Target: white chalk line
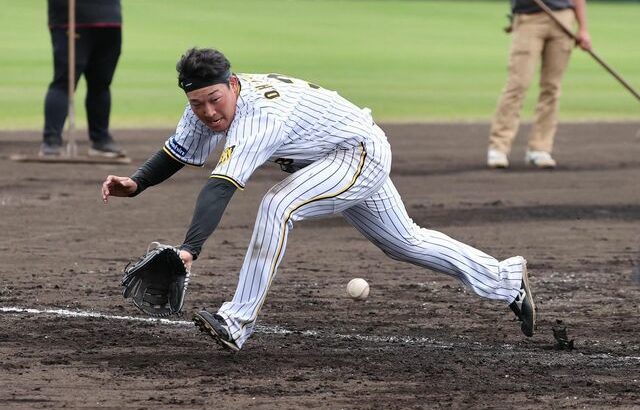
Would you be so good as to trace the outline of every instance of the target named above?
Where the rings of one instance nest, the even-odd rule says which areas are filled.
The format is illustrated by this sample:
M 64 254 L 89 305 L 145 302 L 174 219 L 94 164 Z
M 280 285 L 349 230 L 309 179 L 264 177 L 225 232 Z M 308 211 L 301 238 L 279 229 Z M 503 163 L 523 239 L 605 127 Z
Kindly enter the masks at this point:
M 15 307 L 0 307 L 0 312 L 7 313 L 24 313 L 36 315 L 41 314 L 48 315 L 72 317 L 86 317 L 117 320 L 133 321 L 157 323 L 175 325 L 193 325 L 193 322 L 180 320 L 174 320 L 162 318 L 145 318 L 130 316 L 112 315 L 88 311 L 61 309 L 39 309 Z
M 485 348 L 480 342 L 466 343 L 444 343 L 431 338 L 402 336 L 378 336 L 354 334 L 350 335 L 332 333 L 332 334 L 313 331 L 293 331 L 277 326 L 256 325 L 256 332 L 267 334 L 293 334 L 311 337 L 335 338 L 346 340 L 354 340 L 378 343 L 394 343 L 414 345 L 427 345 L 434 348 L 451 349 L 458 347 L 469 349 L 474 348 L 480 350 Z M 0 307 L 0 312 L 5 313 L 40 315 L 48 315 L 81 318 L 86 317 L 93 318 L 151 323 L 178 326 L 195 326 L 192 321 L 179 320 L 162 318 L 149 318 L 124 315 L 114 315 L 91 311 L 60 309 L 41 309 L 17 307 Z M 640 362 L 640 357 L 632 356 L 614 356 L 604 353 L 598 354 L 582 355 L 589 358 L 628 362 Z M 515 346 L 503 343 L 500 347 L 506 350 L 513 350 Z
M 0 312 L 7 313 L 19 313 L 37 315 L 48 315 L 83 318 L 84 317 L 128 321 L 164 324 L 178 326 L 195 326 L 192 321 L 179 320 L 162 318 L 155 318 L 139 317 L 123 315 L 114 315 L 91 311 L 74 310 L 64 309 L 41 309 L 17 307 L 0 307 Z M 432 339 L 423 337 L 421 338 L 401 337 L 395 336 L 387 337 L 360 335 L 351 335 L 331 334 L 332 337 L 343 339 L 354 339 L 373 342 L 393 342 L 415 344 L 426 344 L 449 348 L 455 347 L 453 344 L 447 344 L 439 343 Z M 256 325 L 256 332 L 268 334 L 294 334 L 315 337 L 320 337 L 324 336 L 320 332 L 310 331 L 291 331 L 278 326 L 272 326 Z

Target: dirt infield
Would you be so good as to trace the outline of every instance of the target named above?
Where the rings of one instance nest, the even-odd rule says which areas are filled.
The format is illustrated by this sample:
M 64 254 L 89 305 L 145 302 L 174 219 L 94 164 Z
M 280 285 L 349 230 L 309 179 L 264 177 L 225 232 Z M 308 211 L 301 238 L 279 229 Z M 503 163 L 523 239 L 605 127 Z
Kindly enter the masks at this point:
M 393 178 L 414 221 L 485 250 L 500 259 L 521 253 L 527 258 L 539 312 L 538 332 L 530 340 L 524 337 L 506 305 L 480 299 L 449 277 L 389 259 L 339 218 L 300 222 L 291 233 L 286 255 L 261 313 L 258 330 L 237 356 L 221 350 L 189 323 L 192 312 L 204 307 L 214 309 L 231 297 L 261 195 L 283 175 L 275 166 L 260 169 L 243 192 L 236 193 L 219 227 L 196 264 L 183 316 L 171 324 L 131 319 L 143 317 L 120 294 L 121 271 L 127 262 L 138 257 L 152 240 L 181 244 L 197 195 L 216 158 L 206 168 L 189 168 L 135 199 L 115 199 L 106 207 L 99 198 L 99 185 L 106 174 L 128 175 L 160 146 L 170 131 L 122 131 L 114 133 L 133 158 L 133 165 L 74 165 L 19 163 L 0 158 L 1 277 L 0 298 L 0 408 L 339 408 L 640 408 L 640 156 L 640 123 L 562 124 L 556 143 L 556 171 L 535 171 L 522 165 L 525 135 L 520 135 L 512 156 L 513 168 L 502 172 L 484 169 L 487 124 L 385 125 L 394 151 Z M 36 152 L 39 137 L 36 132 L 0 132 L 0 155 Z M 372 292 L 364 303 L 347 299 L 344 288 L 352 277 L 366 277 Z M 562 349 L 553 336 L 553 328 L 565 327 L 575 349 Z

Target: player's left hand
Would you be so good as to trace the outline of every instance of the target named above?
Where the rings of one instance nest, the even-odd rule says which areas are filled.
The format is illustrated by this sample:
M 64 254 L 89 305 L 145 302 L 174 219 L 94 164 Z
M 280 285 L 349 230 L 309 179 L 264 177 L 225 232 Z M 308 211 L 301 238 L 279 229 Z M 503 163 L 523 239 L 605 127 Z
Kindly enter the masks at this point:
M 157 317 L 163 317 L 180 313 L 183 306 L 190 273 L 182 258 L 181 251 L 175 247 L 153 242 L 142 257 L 127 266 L 124 271 L 122 282 L 124 298 L 132 298 L 134 305 L 146 314 Z
M 185 250 L 180 250 L 179 253 L 180 258 L 181 258 L 186 269 L 189 271 L 191 270 L 191 266 L 193 262 L 193 255 L 189 252 Z

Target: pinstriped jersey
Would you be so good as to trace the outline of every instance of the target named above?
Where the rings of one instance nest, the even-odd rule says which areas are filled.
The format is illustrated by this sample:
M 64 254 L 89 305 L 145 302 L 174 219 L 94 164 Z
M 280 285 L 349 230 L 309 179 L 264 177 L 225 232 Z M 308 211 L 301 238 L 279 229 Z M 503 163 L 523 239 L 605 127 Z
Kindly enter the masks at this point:
M 373 122 L 369 109 L 361 109 L 334 92 L 300 80 L 275 74 L 238 74 L 241 87 L 236 104 L 235 116 L 228 130 L 222 134 L 212 131 L 194 115 L 188 105 L 185 110 L 174 135 L 165 142 L 165 149 L 180 161 L 193 165 L 203 165 L 207 158 L 221 140 L 225 139 L 225 146 L 219 161 L 211 176 L 230 180 L 242 189 L 252 173 L 266 161 L 291 162 L 302 165 L 318 160 L 336 149 L 354 147 L 365 141 L 377 141 L 386 145 L 386 137 Z
M 215 150 L 216 145 L 225 137 L 224 133 L 218 133 L 211 130 L 201 121 L 197 117 L 193 112 L 189 104 L 187 104 L 175 132 L 165 143 L 164 148 L 171 156 L 188 165 L 203 166 L 211 152 Z

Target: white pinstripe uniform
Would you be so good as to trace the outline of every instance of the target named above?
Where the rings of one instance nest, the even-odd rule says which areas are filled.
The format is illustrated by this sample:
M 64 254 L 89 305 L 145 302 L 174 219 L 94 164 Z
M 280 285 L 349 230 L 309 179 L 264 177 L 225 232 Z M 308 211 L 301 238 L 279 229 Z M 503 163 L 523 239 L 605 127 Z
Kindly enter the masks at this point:
M 518 294 L 522 278 L 522 267 L 519 259 L 511 258 L 501 262 L 482 252 L 438 232 L 418 227 L 408 216 L 403 203 L 390 178 L 391 152 L 384 132 L 373 122 L 369 110 L 362 110 L 333 92 L 302 81 L 278 75 L 238 74 L 241 88 L 233 121 L 226 133 L 216 133 L 208 129 L 187 107 L 174 135 L 165 143 L 165 150 L 176 159 L 192 165 L 202 165 L 220 140 L 226 139 L 224 152 L 211 177 L 226 179 L 242 189 L 254 170 L 265 162 L 284 158 L 297 170 L 269 190 L 260 205 L 250 245 L 240 272 L 238 285 L 232 301 L 224 303 L 218 312 L 225 320 L 239 348 L 253 332 L 256 319 L 284 253 L 289 232 L 295 221 L 341 213 L 349 223 L 392 258 L 408 262 L 456 277 L 482 297 L 512 302 Z

